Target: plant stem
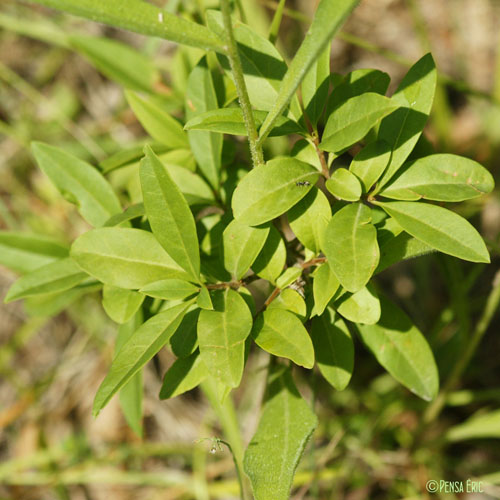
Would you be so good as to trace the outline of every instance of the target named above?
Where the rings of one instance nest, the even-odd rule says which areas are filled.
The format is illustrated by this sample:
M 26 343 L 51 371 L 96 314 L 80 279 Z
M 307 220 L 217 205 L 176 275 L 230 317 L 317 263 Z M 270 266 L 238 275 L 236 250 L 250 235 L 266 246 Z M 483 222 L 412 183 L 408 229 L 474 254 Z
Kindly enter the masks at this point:
M 492 287 L 482 314 L 468 342 L 464 347 L 464 351 L 458 360 L 438 396 L 427 409 L 423 417 L 423 424 L 426 425 L 435 420 L 442 410 L 449 392 L 455 387 L 463 373 L 467 367 L 493 318 L 494 314 L 498 308 L 500 303 L 500 271 L 498 271 L 494 278 Z
M 225 398 L 224 402 L 221 403 L 218 397 L 214 379 L 209 378 L 200 385 L 205 395 L 210 402 L 220 422 L 227 440 L 231 445 L 225 442 L 228 446 L 233 457 L 240 487 L 242 500 L 249 500 L 251 497 L 249 493 L 249 485 L 243 470 L 243 461 L 244 449 L 236 413 L 230 394 Z
M 248 137 L 253 166 L 255 167 L 264 163 L 263 151 L 261 146 L 257 144 L 258 135 L 246 86 L 244 79 L 242 67 L 238 52 L 237 46 L 233 31 L 229 4 L 229 0 L 221 0 L 221 8 L 224 26 L 226 33 L 226 42 L 227 44 L 226 51 L 230 64 L 239 100 L 239 103 L 242 110 Z

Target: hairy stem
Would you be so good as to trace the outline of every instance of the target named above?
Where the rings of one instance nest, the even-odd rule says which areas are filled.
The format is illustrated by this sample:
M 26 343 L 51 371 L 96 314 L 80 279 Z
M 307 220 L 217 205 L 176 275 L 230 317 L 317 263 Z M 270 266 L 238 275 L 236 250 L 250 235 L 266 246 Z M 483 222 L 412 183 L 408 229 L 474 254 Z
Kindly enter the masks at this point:
M 242 110 L 248 137 L 253 166 L 255 167 L 264 163 L 263 151 L 261 146 L 257 144 L 258 139 L 258 135 L 246 86 L 244 79 L 242 67 L 233 31 L 229 4 L 229 0 L 221 0 L 221 8 L 224 26 L 226 34 L 227 54 L 230 64 L 238 96 L 240 106 Z

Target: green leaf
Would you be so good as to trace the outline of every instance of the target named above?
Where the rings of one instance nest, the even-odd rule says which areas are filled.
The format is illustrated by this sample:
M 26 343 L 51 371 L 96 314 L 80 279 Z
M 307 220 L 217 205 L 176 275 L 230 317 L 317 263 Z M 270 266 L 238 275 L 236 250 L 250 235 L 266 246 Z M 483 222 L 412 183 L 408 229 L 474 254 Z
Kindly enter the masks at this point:
M 79 268 L 71 258 L 65 258 L 44 265 L 39 267 L 18 279 L 10 288 L 4 300 L 5 303 L 20 299 L 37 295 L 59 292 L 71 289 L 89 276 Z
M 300 294 L 296 290 L 288 288 L 281 291 L 279 295 L 270 303 L 267 309 L 283 309 L 294 313 L 303 323 L 306 319 L 307 313 L 306 303 Z
M 317 181 L 320 173 L 311 165 L 289 157 L 274 159 L 253 169 L 241 180 L 233 194 L 232 205 L 234 217 L 241 222 L 252 226 L 261 224 L 281 215 L 303 198 Z
M 153 97 L 141 96 L 135 92 L 128 90 L 125 94 L 128 102 L 137 118 L 149 135 L 155 140 L 166 146 L 170 149 L 182 149 L 188 147 L 188 140 L 181 124 L 162 109 L 159 102 L 155 101 Z
M 288 211 L 287 215 L 290 226 L 292 230 L 300 242 L 307 248 L 316 253 L 320 251 L 325 230 L 331 217 L 331 209 L 327 197 L 318 189 L 314 186 L 310 192 Z
M 85 220 L 94 226 L 102 226 L 112 215 L 121 212 L 121 206 L 112 188 L 100 173 L 94 167 L 78 158 L 50 145 L 39 142 L 32 142 L 32 151 L 40 168 L 50 179 L 59 191 L 77 205 L 80 213 Z
M 276 356 L 284 357 L 290 359 L 296 364 L 308 368 L 312 368 L 314 364 L 314 351 L 312 343 L 308 333 L 301 321 L 296 315 L 289 311 L 279 308 L 267 310 L 257 317 L 252 331 L 252 335 L 257 345 L 266 351 Z
M 0 264 L 13 271 L 21 273 L 26 273 L 61 258 L 67 257 L 70 250 L 58 241 L 46 236 L 26 233 L 22 232 L 0 231 Z
M 434 154 L 414 161 L 402 167 L 400 175 L 380 192 L 381 196 L 394 199 L 411 201 L 418 200 L 422 198 L 431 200 L 453 202 L 463 201 L 477 197 L 492 191 L 494 187 L 494 181 L 492 175 L 480 164 L 470 159 L 450 154 Z
M 103 298 L 102 303 L 104 309 L 110 318 L 117 323 L 122 324 L 130 320 L 138 310 L 144 300 L 145 296 L 137 292 L 109 285 L 104 285 L 103 290 Z
M 153 282 L 138 290 L 143 294 L 164 300 L 182 300 L 198 292 L 200 288 L 185 280 L 177 279 L 167 279 Z
M 356 292 L 367 284 L 378 264 L 379 258 L 379 248 L 377 242 L 377 231 L 371 223 L 372 218 L 371 211 L 368 207 L 360 203 L 352 203 L 335 213 L 327 227 L 324 240 L 324 252 L 328 260 L 331 269 L 345 289 L 351 292 Z
M 142 218 L 145 214 L 145 209 L 143 203 L 140 203 L 132 205 L 122 212 L 111 217 L 104 223 L 103 227 L 109 227 L 118 226 L 124 223 L 137 218 Z
M 177 359 L 168 370 L 165 374 L 159 396 L 160 399 L 167 399 L 175 397 L 188 391 L 193 389 L 206 379 L 208 375 L 208 371 L 201 358 L 197 350 L 189 356 L 184 358 Z
M 135 433 L 142 438 L 142 413 L 143 391 L 143 382 L 142 371 L 138 371 L 130 380 L 128 383 L 123 386 L 119 393 L 120 404 L 123 413 L 128 424 Z M 115 352 L 118 352 L 138 327 L 142 324 L 143 318 L 142 312 L 138 311 L 132 319 L 119 327 L 115 348 Z
M 351 98 L 369 92 L 385 95 L 390 82 L 390 78 L 388 74 L 378 70 L 372 69 L 359 69 L 353 71 L 344 77 L 339 85 L 334 85 L 334 89 L 329 98 L 326 114 L 327 118 L 342 104 Z
M 436 85 L 437 73 L 435 65 L 431 55 L 427 54 L 420 59 L 408 72 L 400 84 L 391 101 L 400 108 L 383 120 L 380 125 L 378 139 L 386 141 L 390 145 L 392 153 L 390 163 L 379 183 L 379 190 L 387 183 L 406 160 L 416 144 L 421 134 L 431 110 Z
M 286 248 L 285 243 L 278 230 L 272 225 L 270 225 L 270 230 L 266 241 L 259 254 L 251 266 L 253 271 L 260 277 L 269 281 L 274 284 L 281 273 L 286 262 Z
M 171 14 L 165 10 L 143 1 L 137 0 L 108 0 L 104 2 L 100 0 L 30 0 L 31 2 L 67 12 L 71 14 L 116 27 L 146 35 L 157 37 L 206 50 L 224 51 L 222 42 L 209 30 L 201 25 Z
M 209 291 L 206 286 L 202 286 L 197 297 L 196 302 L 197 306 L 201 308 L 202 309 L 212 311 L 214 308 Z
M 307 403 L 301 397 L 294 384 L 290 371 L 279 366 L 273 370 L 270 378 L 262 414 L 257 430 L 248 446 L 244 456 L 244 469 L 251 481 L 255 500 L 288 500 L 295 472 L 306 445 L 317 425 L 317 419 Z
M 496 439 L 500 438 L 500 410 L 495 410 L 490 412 L 484 413 L 480 411 L 462 423 L 454 426 L 449 429 L 445 436 L 446 440 L 453 442 L 462 441 L 472 439 Z
M 92 64 L 102 73 L 107 77 L 117 82 L 126 88 L 151 92 L 155 82 L 158 78 L 158 73 L 150 58 L 134 49 L 116 40 L 105 38 L 72 35 L 69 38 L 70 43 L 75 49 L 89 59 Z
M 143 324 L 133 333 L 115 356 L 109 371 L 99 388 L 94 400 L 93 415 L 97 416 L 101 410 L 107 404 L 114 394 L 118 391 L 165 345 L 178 327 L 189 305 L 183 303 L 158 313 Z
M 369 324 L 375 324 L 379 321 L 381 313 L 380 302 L 378 295 L 373 286 L 369 285 L 352 294 L 344 294 L 335 305 L 335 309 L 345 318 L 354 323 Z
M 367 193 L 384 172 L 390 160 L 391 154 L 390 146 L 384 141 L 380 140 L 369 144 L 362 149 L 353 159 L 348 169 L 362 182 L 363 192 Z
M 315 350 L 316 362 L 321 373 L 326 380 L 337 390 L 343 390 L 348 384 L 351 378 L 354 362 L 354 347 L 352 338 L 348 329 L 345 323 L 341 318 L 337 316 L 334 310 L 327 308 L 323 313 L 313 319 L 311 335 Z
M 245 341 L 251 331 L 252 323 L 252 316 L 244 299 L 235 291 L 230 288 L 223 291 L 216 291 L 213 295 L 214 311 L 201 310 L 197 330 L 201 358 L 211 374 L 225 384 L 231 387 L 238 387 L 243 373 L 245 348 Z
M 287 70 L 286 65 L 277 49 L 265 38 L 259 35 L 248 26 L 235 19 L 233 23 L 233 31 L 237 46 L 246 86 L 251 104 L 254 109 L 267 111 L 272 107 L 277 97 L 281 81 Z M 209 26 L 220 38 L 224 39 L 224 29 L 221 12 L 210 10 L 207 14 L 207 22 Z M 226 71 L 228 76 L 233 79 L 230 69 L 229 62 L 226 57 L 219 57 L 222 66 Z
M 225 269 L 231 273 L 233 279 L 240 280 L 250 268 L 262 249 L 269 233 L 269 225 L 262 227 L 252 227 L 242 223 L 235 219 L 226 227 L 223 233 L 223 251 L 224 265 Z
M 279 93 L 260 131 L 260 142 L 266 137 L 274 126 L 275 120 L 281 115 L 292 98 L 300 84 L 312 66 L 331 39 L 357 4 L 359 0 L 321 0 L 317 8 L 314 18 L 305 38 L 293 59 L 281 83 Z
M 301 88 L 302 100 L 305 113 L 313 126 L 316 126 L 324 110 L 328 95 L 330 80 L 330 47 L 328 44 L 312 65 L 302 82 Z
M 318 267 L 313 276 L 313 288 L 314 306 L 310 316 L 321 315 L 326 308 L 328 304 L 338 290 L 340 284 L 327 261 L 325 263 Z
M 348 170 L 344 168 L 338 168 L 333 173 L 330 178 L 326 181 L 325 186 L 333 195 L 339 199 L 354 202 L 360 199 L 362 192 L 362 187 L 358 178 Z
M 395 110 L 397 106 L 391 99 L 376 93 L 367 92 L 361 95 L 350 98 L 343 104 L 338 107 L 329 117 L 324 130 L 322 140 L 318 147 L 322 150 L 336 153 L 340 152 L 364 138 L 371 128 L 377 124 L 382 118 Z
M 184 316 L 177 330 L 170 339 L 170 344 L 172 351 L 177 357 L 182 358 L 190 356 L 196 349 L 198 344 L 197 333 L 197 325 L 200 311 L 197 307 L 192 310 L 189 310 Z
M 74 242 L 71 249 L 71 255 L 80 268 L 103 283 L 127 289 L 139 289 L 154 281 L 171 278 L 190 279 L 189 275 L 168 255 L 150 232 L 137 229 L 112 227 L 110 228 L 100 228 L 85 233 Z
M 185 125 L 185 129 L 190 130 L 203 130 L 234 135 L 247 136 L 247 131 L 243 115 L 241 108 L 229 107 L 205 112 L 189 120 Z M 277 136 L 293 134 L 293 133 L 304 134 L 305 130 L 296 122 L 281 115 L 276 121 L 272 130 L 269 136 Z M 265 111 L 253 110 L 255 124 L 258 129 L 267 115 Z
M 416 238 L 439 251 L 468 261 L 490 263 L 490 258 L 484 242 L 479 234 L 469 222 L 455 213 L 442 207 L 421 202 L 377 202 L 383 209 L 397 221 L 404 230 Z
M 218 109 L 218 104 L 217 97 L 211 72 L 208 66 L 206 55 L 198 63 L 193 69 L 189 76 L 186 89 L 186 103 L 185 107 L 187 120 L 192 119 L 208 111 Z M 201 171 L 214 189 L 218 189 L 220 180 L 221 158 L 222 153 L 223 137 L 218 134 L 202 131 L 189 130 L 188 135 L 189 142 L 192 151 Z
M 281 289 L 283 289 L 290 285 L 300 277 L 303 271 L 302 267 L 297 267 L 293 266 L 295 267 L 290 267 L 285 270 L 276 281 L 276 286 Z
M 386 299 L 381 296 L 381 318 L 377 325 L 355 325 L 363 341 L 375 356 L 380 364 L 397 380 L 411 391 L 425 400 L 429 401 L 436 397 L 439 387 L 439 379 L 436 364 L 431 350 L 425 338 L 406 315 L 397 307 Z
M 375 273 L 376 274 L 384 270 L 394 264 L 401 261 L 430 253 L 434 251 L 434 249 L 425 243 L 413 237 L 407 233 L 404 232 L 380 244 L 380 260 Z
M 141 161 L 140 170 L 141 184 L 146 212 L 149 221 L 154 235 L 167 252 L 195 281 L 199 280 L 200 264 L 199 246 L 194 218 L 186 201 L 179 189 L 172 179 L 168 172 L 151 149 L 147 147 L 145 158 Z

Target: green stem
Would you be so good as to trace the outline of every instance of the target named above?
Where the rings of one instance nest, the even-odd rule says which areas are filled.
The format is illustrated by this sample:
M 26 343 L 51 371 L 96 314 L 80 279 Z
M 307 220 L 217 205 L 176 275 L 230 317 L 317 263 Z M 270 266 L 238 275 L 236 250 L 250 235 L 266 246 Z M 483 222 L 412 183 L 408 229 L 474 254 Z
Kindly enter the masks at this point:
M 494 314 L 498 308 L 500 303 L 500 271 L 498 271 L 495 276 L 492 287 L 482 314 L 467 344 L 465 345 L 463 354 L 459 358 L 438 396 L 427 409 L 423 417 L 423 424 L 426 425 L 435 420 L 442 410 L 449 392 L 454 388 L 467 367 L 487 329 L 493 318 Z
M 258 134 L 246 86 L 244 79 L 242 67 L 238 52 L 237 46 L 233 31 L 229 4 L 229 0 L 221 0 L 221 8 L 224 26 L 226 33 L 226 41 L 227 45 L 226 50 L 234 80 L 239 100 L 239 103 L 242 110 L 248 137 L 253 166 L 255 167 L 264 163 L 262 147 L 257 144 L 258 138 Z
M 285 5 L 285 0 L 280 0 L 275 12 L 271 25 L 269 35 L 269 41 L 274 44 L 277 38 L 283 16 Z
M 220 422 L 225 435 L 230 445 L 226 442 L 223 443 L 228 446 L 233 457 L 240 487 L 241 495 L 242 500 L 247 500 L 251 498 L 249 491 L 249 485 L 243 470 L 243 462 L 244 448 L 237 417 L 233 403 L 229 394 L 222 403 L 219 399 L 214 379 L 209 378 L 200 385 L 205 395 L 210 402 Z

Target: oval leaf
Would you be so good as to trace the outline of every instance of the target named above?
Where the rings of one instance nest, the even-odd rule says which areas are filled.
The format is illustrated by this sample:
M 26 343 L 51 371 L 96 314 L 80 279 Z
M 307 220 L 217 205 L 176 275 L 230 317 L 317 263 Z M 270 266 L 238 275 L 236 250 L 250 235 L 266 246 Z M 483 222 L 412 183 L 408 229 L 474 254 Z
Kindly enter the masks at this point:
M 378 265 L 379 257 L 379 249 L 377 241 L 377 231 L 371 223 L 371 210 L 366 206 L 360 203 L 354 203 L 346 206 L 337 212 L 332 218 L 326 229 L 323 249 L 332 270 L 344 288 L 351 292 L 356 292 L 366 285 Z
M 110 227 L 96 229 L 83 234 L 72 244 L 71 255 L 79 267 L 103 283 L 127 289 L 139 289 L 154 281 L 171 278 L 190 279 L 189 275 L 168 255 L 150 232 L 137 229 L 127 228 Z
M 470 159 L 450 154 L 436 154 L 415 160 L 402 168 L 402 173 L 379 194 L 385 197 L 400 200 L 417 200 L 422 198 L 430 200 L 456 202 L 475 198 L 492 191 L 494 187 L 494 181 L 492 176 L 482 165 Z
M 199 245 L 194 218 L 184 197 L 163 165 L 149 146 L 145 156 L 140 165 L 140 176 L 146 213 L 154 235 L 170 256 L 195 280 L 199 280 L 200 264 Z
M 134 291 L 116 287 L 109 285 L 104 285 L 103 290 L 103 299 L 102 301 L 103 307 L 110 318 L 117 323 L 122 324 L 130 320 L 138 310 L 144 300 L 144 295 Z
M 267 239 L 261 251 L 251 266 L 253 271 L 260 277 L 269 281 L 274 284 L 281 273 L 286 262 L 286 247 L 284 241 L 279 232 L 272 224 Z
M 59 191 L 78 206 L 78 210 L 84 219 L 95 227 L 102 226 L 113 215 L 121 212 L 121 207 L 117 197 L 112 188 L 102 175 L 91 165 L 55 147 L 39 142 L 33 142 L 32 151 L 40 168 L 50 179 Z
M 321 315 L 339 288 L 340 284 L 327 261 L 325 263 L 318 267 L 313 276 L 313 288 L 314 306 L 310 316 Z
M 390 113 L 395 110 L 397 106 L 388 98 L 376 93 L 368 92 L 361 95 L 350 98 L 343 104 L 338 107 L 329 117 L 324 130 L 322 141 L 318 147 L 322 150 L 337 153 L 360 141 L 379 120 Z
M 238 220 L 233 220 L 225 229 L 223 233 L 223 239 L 224 265 L 226 270 L 230 272 L 234 279 L 238 280 L 242 278 L 250 268 L 262 249 L 266 241 L 269 231 L 269 226 L 265 227 L 252 227 L 242 223 Z
M 290 359 L 296 364 L 308 368 L 312 368 L 314 364 L 314 351 L 312 343 L 308 333 L 297 316 L 289 311 L 279 308 L 267 310 L 256 319 L 252 333 L 255 342 L 264 350 L 274 355 Z
M 378 202 L 380 206 L 397 221 L 404 230 L 416 238 L 439 251 L 469 261 L 490 263 L 490 258 L 484 242 L 474 227 L 465 219 L 453 212 L 442 207 L 425 203 L 405 202 L 390 202 L 382 203 Z
M 328 308 L 323 314 L 315 318 L 312 323 L 312 330 L 311 334 L 315 350 L 316 362 L 321 373 L 328 382 L 337 390 L 343 390 L 348 384 L 352 374 L 354 362 L 354 347 L 352 338 L 349 331 L 342 318 L 338 317 L 332 309 Z
M 354 157 L 348 169 L 361 181 L 364 193 L 368 192 L 371 188 L 384 172 L 390 160 L 391 154 L 390 146 L 385 141 L 381 140 L 367 145 Z
M 381 313 L 380 304 L 378 295 L 373 287 L 369 285 L 351 295 L 344 294 L 335 305 L 336 310 L 345 318 L 352 322 L 366 324 L 375 324 L 379 321 Z
M 213 295 L 214 311 L 202 310 L 199 317 L 197 330 L 201 358 L 212 375 L 228 386 L 237 387 L 240 383 L 244 367 L 245 341 L 252 329 L 252 316 L 244 299 L 235 291 L 230 288 L 223 291 L 216 291 Z
M 234 217 L 243 223 L 252 226 L 261 224 L 281 215 L 303 198 L 309 191 L 319 178 L 319 173 L 315 168 L 308 164 L 293 158 L 285 157 L 274 159 L 255 168 L 242 179 L 234 192 L 232 200 L 232 206 Z
M 314 187 L 308 194 L 288 211 L 287 216 L 290 226 L 292 230 L 300 242 L 307 248 L 316 253 L 320 252 L 321 244 L 326 228 L 331 217 L 331 208 L 327 198 L 320 190 Z
M 139 290 L 143 294 L 156 298 L 159 298 L 163 300 L 181 300 L 200 291 L 198 287 L 187 281 L 179 279 L 168 279 L 166 280 L 160 280 L 149 284 Z
M 327 180 L 325 184 L 326 188 L 337 198 L 343 200 L 354 202 L 360 199 L 362 192 L 362 187 L 358 178 L 348 170 L 344 168 L 338 168 L 333 173 L 330 179 Z
M 433 399 L 437 394 L 439 387 L 439 379 L 436 364 L 431 350 L 425 338 L 406 315 L 397 307 L 385 298 L 381 297 L 381 307 L 382 313 L 379 323 L 375 325 L 357 325 L 358 331 L 363 341 L 375 356 L 380 364 L 397 380 L 418 396 L 428 401 Z
M 278 366 L 271 375 L 261 418 L 256 432 L 248 446 L 244 456 L 244 469 L 251 481 L 255 500 L 289 500 L 294 474 L 305 447 L 317 424 L 317 418 L 297 390 L 289 370 Z
M 116 355 L 109 371 L 99 388 L 94 400 L 93 415 L 97 416 L 115 393 L 119 390 L 167 343 L 179 325 L 190 304 L 180 304 L 157 314 L 140 326 L 129 338 Z

